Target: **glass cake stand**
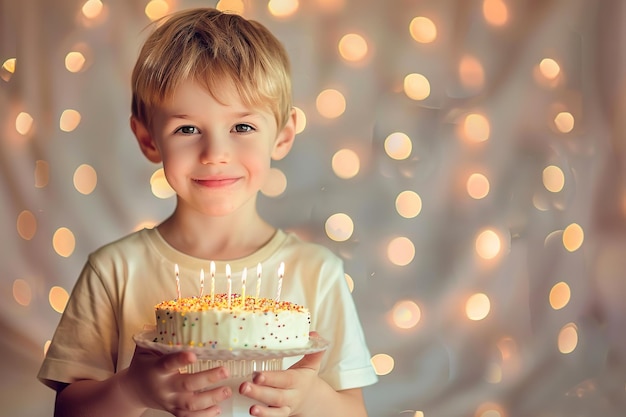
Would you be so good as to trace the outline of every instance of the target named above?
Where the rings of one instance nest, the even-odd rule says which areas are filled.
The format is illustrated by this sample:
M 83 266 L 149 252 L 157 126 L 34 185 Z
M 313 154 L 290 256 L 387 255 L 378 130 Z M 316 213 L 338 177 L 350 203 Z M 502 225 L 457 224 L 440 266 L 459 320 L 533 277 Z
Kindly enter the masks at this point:
M 210 347 L 193 347 L 181 345 L 170 345 L 154 341 L 157 333 L 153 330 L 145 330 L 134 335 L 133 339 L 138 346 L 165 354 L 183 351 L 189 351 L 195 353 L 199 361 L 180 370 L 183 372 L 192 373 L 210 369 L 219 366 L 226 366 L 233 377 L 246 376 L 256 371 L 273 370 L 282 370 L 283 358 L 304 355 L 325 350 L 328 346 L 329 342 L 318 336 L 312 336 L 306 345 L 299 348 L 277 349 L 218 349 Z
M 322 351 L 327 349 L 329 342 L 318 336 L 311 336 L 307 344 L 301 348 L 281 349 L 218 349 L 210 347 L 194 347 L 179 345 L 170 345 L 154 341 L 157 333 L 151 329 L 137 333 L 132 337 L 138 346 L 165 354 L 183 351 L 190 351 L 197 355 L 198 360 L 194 363 L 180 369 L 180 373 L 195 373 L 221 366 L 228 369 L 230 377 L 227 381 L 206 387 L 206 391 L 217 386 L 230 386 L 234 395 L 219 404 L 225 416 L 249 416 L 249 409 L 254 404 L 252 400 L 239 394 L 239 387 L 245 380 L 250 380 L 253 373 L 259 371 L 274 371 L 283 369 L 283 359 Z

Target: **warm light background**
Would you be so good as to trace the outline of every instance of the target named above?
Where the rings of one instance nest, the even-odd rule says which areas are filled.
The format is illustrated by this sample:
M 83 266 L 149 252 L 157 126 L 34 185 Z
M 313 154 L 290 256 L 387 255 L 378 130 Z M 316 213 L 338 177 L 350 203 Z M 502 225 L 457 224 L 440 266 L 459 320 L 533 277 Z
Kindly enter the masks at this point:
M 74 282 L 89 252 L 138 228 L 154 225 L 172 210 L 171 191 L 158 168 L 145 161 L 128 129 L 130 72 L 149 21 L 171 10 L 201 5 L 232 9 L 263 22 L 283 41 L 293 61 L 295 103 L 301 117 L 300 133 L 292 155 L 278 163 L 259 203 L 265 216 L 279 226 L 326 245 L 342 257 L 381 382 L 364 390 L 371 417 L 463 417 L 622 416 L 626 407 L 626 190 L 624 180 L 626 156 L 626 4 L 620 1 L 548 0 L 270 0 L 226 1 L 124 0 L 0 0 L 0 231 L 3 241 L 0 253 L 0 332 L 0 407 L 4 416 L 52 416 L 53 393 L 34 378 Z

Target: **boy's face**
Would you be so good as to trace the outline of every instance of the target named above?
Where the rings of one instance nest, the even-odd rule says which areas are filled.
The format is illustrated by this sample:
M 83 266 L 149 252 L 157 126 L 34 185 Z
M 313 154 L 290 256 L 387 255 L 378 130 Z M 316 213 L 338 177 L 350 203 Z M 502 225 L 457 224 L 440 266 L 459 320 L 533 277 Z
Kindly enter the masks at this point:
M 148 129 L 135 120 L 132 121 L 132 128 L 145 155 L 153 162 L 162 161 L 166 178 L 178 196 L 179 208 L 187 208 L 213 216 L 227 215 L 243 207 L 254 209 L 256 195 L 268 177 L 271 159 L 280 159 L 289 152 L 295 132 L 295 116 L 291 117 L 286 127 L 278 131 L 274 116 L 269 110 L 249 107 L 243 104 L 234 86 L 230 83 L 224 83 L 217 100 L 199 84 L 193 81 L 186 81 L 177 88 L 171 100 L 158 107 L 153 116 L 152 129 Z

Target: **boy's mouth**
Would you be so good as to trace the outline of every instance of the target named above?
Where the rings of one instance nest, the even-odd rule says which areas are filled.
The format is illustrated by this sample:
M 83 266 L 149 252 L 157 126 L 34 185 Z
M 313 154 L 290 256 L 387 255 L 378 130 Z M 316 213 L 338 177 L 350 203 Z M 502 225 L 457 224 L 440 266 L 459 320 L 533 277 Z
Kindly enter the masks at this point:
M 217 188 L 226 187 L 236 183 L 240 179 L 237 177 L 225 177 L 223 178 L 196 179 L 193 180 L 198 184 L 210 188 Z

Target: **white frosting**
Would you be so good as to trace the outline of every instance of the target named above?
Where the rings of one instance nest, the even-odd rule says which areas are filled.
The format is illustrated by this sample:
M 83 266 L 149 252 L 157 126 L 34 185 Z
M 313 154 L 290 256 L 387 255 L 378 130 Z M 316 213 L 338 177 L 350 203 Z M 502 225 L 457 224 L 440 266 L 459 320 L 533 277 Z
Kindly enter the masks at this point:
M 224 297 L 220 296 L 220 300 L 212 304 L 205 296 L 203 299 L 191 298 L 165 302 L 156 306 L 156 341 L 167 344 L 220 349 L 287 349 L 303 347 L 309 342 L 310 316 L 306 308 L 282 301 L 275 306 L 271 300 L 258 300 L 255 305 L 253 297 L 247 297 L 245 310 L 240 304 L 234 302 L 231 309 L 224 306 Z

